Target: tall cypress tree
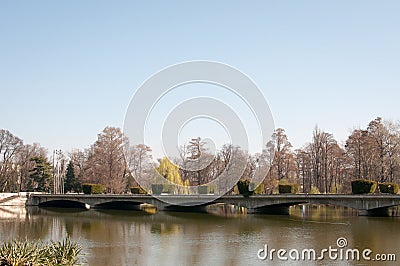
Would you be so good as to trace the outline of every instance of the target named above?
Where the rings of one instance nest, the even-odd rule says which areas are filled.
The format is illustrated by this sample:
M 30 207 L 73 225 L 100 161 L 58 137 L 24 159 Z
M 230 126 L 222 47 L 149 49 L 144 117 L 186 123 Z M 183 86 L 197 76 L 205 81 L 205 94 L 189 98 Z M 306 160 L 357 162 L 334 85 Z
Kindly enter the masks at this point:
M 67 166 L 66 173 L 65 184 L 64 186 L 65 192 L 78 192 L 79 190 L 79 183 L 77 179 L 76 178 L 74 170 L 74 166 L 72 161 L 71 160 Z

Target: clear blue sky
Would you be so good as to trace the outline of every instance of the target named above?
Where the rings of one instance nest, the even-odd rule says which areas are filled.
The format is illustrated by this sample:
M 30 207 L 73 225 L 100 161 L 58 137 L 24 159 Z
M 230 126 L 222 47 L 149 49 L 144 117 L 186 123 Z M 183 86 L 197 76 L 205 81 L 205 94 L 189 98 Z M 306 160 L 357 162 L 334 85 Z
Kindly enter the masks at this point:
M 400 120 L 400 1 L 252 1 L 173 1 L 68 1 L 3 1 L 0 5 L 0 128 L 8 129 L 27 143 L 38 142 L 50 149 L 59 148 L 67 150 L 86 147 L 95 141 L 97 134 L 107 125 L 122 127 L 126 109 L 136 88 L 152 74 L 169 65 L 190 60 L 210 60 L 226 63 L 239 69 L 251 77 L 263 91 L 273 112 L 276 126 L 285 128 L 291 142 L 298 147 L 309 141 L 315 125 L 333 134 L 340 141 L 344 141 L 352 127 L 364 127 L 377 116 L 394 120 Z

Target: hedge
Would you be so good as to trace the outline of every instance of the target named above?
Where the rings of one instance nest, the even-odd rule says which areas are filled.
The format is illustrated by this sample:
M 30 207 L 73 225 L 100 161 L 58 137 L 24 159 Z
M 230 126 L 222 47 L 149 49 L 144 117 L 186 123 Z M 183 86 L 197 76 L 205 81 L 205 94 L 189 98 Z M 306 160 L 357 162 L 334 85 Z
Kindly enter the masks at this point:
M 214 185 L 200 185 L 202 186 L 198 186 L 198 193 L 201 194 L 214 194 L 216 191 L 216 186 Z
M 85 183 L 87 184 L 82 184 L 82 190 L 84 194 L 101 194 L 105 193 L 105 186 L 102 184 L 91 184 Z
M 352 193 L 355 194 L 363 194 L 374 193 L 377 187 L 377 182 L 373 181 L 365 180 L 355 180 L 351 182 L 352 189 Z
M 399 190 L 399 185 L 395 183 L 387 182 L 385 183 L 379 183 L 379 189 L 381 193 L 397 194 Z
M 288 193 L 295 194 L 300 192 L 300 185 L 296 183 L 289 183 L 287 184 L 279 184 L 278 186 L 278 190 L 280 194 L 286 194 Z
M 163 184 L 152 184 L 152 194 L 159 195 L 163 192 Z
M 247 197 L 253 194 L 253 193 L 254 192 L 249 190 L 250 180 L 239 180 L 237 183 L 237 188 L 238 186 L 239 193 L 246 197 Z
M 250 190 L 253 190 L 254 191 L 253 194 L 262 194 L 264 191 L 264 184 L 260 184 L 255 188 L 254 189 L 255 183 L 250 183 Z
M 257 187 L 254 190 L 255 184 L 251 182 L 249 181 L 251 180 L 240 180 L 237 182 L 237 186 L 239 193 L 246 197 L 247 197 L 254 194 L 260 194 L 263 192 L 264 188 L 263 184 L 261 184 Z
M 171 184 L 165 184 L 164 183 L 162 192 L 165 193 L 170 194 L 174 194 L 176 187 L 175 185 Z
M 135 186 L 137 187 L 131 187 L 130 190 L 132 194 L 147 194 L 146 189 L 145 191 L 142 187 L 138 186 Z

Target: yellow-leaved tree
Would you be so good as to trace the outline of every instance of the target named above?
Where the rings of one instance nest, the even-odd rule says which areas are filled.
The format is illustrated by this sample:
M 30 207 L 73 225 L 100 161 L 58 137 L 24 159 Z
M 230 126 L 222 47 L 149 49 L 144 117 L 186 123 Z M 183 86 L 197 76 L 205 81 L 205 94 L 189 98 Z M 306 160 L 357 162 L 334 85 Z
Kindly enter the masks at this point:
M 182 187 L 178 187 L 178 193 L 181 194 L 181 193 L 185 194 L 187 193 L 187 189 L 183 188 L 189 186 L 189 180 L 187 180 L 183 181 L 180 175 L 179 170 L 179 166 L 171 162 L 168 158 L 165 157 L 160 160 L 160 165 L 156 168 L 157 172 L 167 180 L 174 184 L 180 186 L 184 186 Z

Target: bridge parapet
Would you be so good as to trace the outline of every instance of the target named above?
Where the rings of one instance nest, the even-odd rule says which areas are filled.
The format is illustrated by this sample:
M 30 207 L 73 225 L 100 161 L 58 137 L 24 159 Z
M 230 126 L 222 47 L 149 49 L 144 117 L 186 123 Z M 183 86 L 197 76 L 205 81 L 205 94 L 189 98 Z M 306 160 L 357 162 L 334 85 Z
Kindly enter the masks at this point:
M 241 195 L 228 195 L 215 199 L 214 195 L 169 195 L 154 197 L 150 195 L 113 195 L 109 194 L 99 195 L 67 194 L 60 195 L 46 194 L 31 194 L 28 198 L 26 205 L 40 206 L 53 201 L 62 201 L 75 202 L 89 205 L 95 207 L 112 202 L 123 202 L 135 204 L 141 204 L 145 203 L 153 205 L 160 211 L 166 210 L 174 206 L 164 201 L 177 202 L 177 206 L 186 206 L 186 210 L 191 208 L 189 207 L 198 205 L 205 206 L 216 203 L 230 204 L 247 208 L 249 213 L 264 212 L 262 211 L 272 208 L 286 207 L 303 203 L 333 205 L 351 208 L 361 211 L 370 211 L 383 209 L 394 206 L 400 205 L 400 195 L 353 195 L 331 194 L 320 194 L 316 195 L 300 194 L 259 195 L 250 196 L 246 198 Z

